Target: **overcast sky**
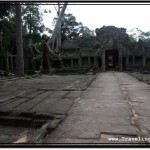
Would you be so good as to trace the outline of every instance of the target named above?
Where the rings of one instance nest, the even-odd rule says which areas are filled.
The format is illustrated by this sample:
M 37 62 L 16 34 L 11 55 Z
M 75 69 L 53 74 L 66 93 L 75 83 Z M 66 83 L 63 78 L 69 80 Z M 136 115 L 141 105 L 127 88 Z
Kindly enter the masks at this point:
M 126 30 L 129 30 L 133 28 L 139 28 L 143 31 L 150 31 L 150 5 L 102 5 L 99 4 L 95 5 L 68 5 L 65 13 L 72 13 L 76 18 L 78 22 L 82 22 L 83 24 L 84 25 L 88 27 L 92 30 L 94 30 L 97 28 L 101 28 L 104 24 L 105 26 L 112 25 L 118 27 L 124 27 L 128 29 Z M 52 13 L 44 15 L 44 22 L 46 26 L 52 29 L 52 21 L 55 16 L 56 16 L 56 12 L 53 5 L 49 6 L 44 6 L 51 9 Z

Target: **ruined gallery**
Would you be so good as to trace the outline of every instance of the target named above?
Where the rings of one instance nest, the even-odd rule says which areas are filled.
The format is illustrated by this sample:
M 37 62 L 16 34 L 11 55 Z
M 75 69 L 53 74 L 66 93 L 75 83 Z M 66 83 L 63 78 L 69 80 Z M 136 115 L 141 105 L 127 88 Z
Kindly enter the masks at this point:
M 112 69 L 117 70 L 126 70 L 132 68 L 137 68 L 148 67 L 149 64 L 150 66 L 150 46 L 146 45 L 140 40 L 134 44 L 129 42 L 129 38 L 125 28 L 119 28 L 112 26 L 103 26 L 102 28 L 96 29 L 96 37 L 91 37 L 78 39 L 78 40 L 67 41 L 62 45 L 63 52 L 62 56 L 64 65 L 68 68 L 85 67 L 97 67 L 102 69 L 103 70 L 108 70 Z
M 83 37 L 76 39 L 78 40 L 67 40 L 62 43 L 60 57 L 65 68 L 67 69 L 86 68 L 94 68 L 92 67 L 99 69 L 103 71 L 108 70 L 119 70 L 119 71 L 131 69 L 139 69 L 143 68 L 143 69 L 147 68 L 150 64 L 150 45 L 146 45 L 141 39 L 137 42 L 132 43 L 129 41 L 129 37 L 127 33 L 125 28 L 118 28 L 114 26 L 103 26 L 102 28 L 98 28 L 95 30 L 96 34 L 96 36 L 87 37 L 81 38 Z M 15 62 L 16 56 L 12 54 L 4 54 L 6 55 L 0 54 L 1 59 L 0 68 L 2 70 L 15 70 L 15 66 L 16 66 Z M 25 70 L 34 70 L 34 67 L 32 67 L 32 56 L 31 52 L 28 47 L 24 43 L 25 49 L 24 53 L 25 57 Z M 58 68 L 60 67 L 59 62 L 54 60 L 53 65 L 54 68 Z M 36 69 L 38 68 L 40 67 L 36 67 Z M 46 68 L 44 67 L 44 69 L 48 69 Z

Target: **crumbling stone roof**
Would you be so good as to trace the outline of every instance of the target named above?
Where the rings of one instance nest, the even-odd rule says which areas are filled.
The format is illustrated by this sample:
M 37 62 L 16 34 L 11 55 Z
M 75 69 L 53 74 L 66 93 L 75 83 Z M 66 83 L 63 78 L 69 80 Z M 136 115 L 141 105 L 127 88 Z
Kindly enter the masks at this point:
M 63 54 L 69 55 L 73 55 L 74 56 L 79 54 L 80 55 L 92 55 L 96 54 L 96 55 L 102 52 L 102 50 L 111 49 L 122 49 L 123 55 L 125 56 L 127 52 L 130 55 L 141 55 L 144 53 L 142 52 L 149 54 L 150 52 L 150 45 L 142 41 L 135 42 L 133 43 L 129 42 L 129 37 L 127 33 L 125 28 L 120 28 L 113 26 L 104 26 L 101 28 L 96 28 L 95 33 L 96 31 L 96 36 L 86 37 L 81 37 L 75 40 L 68 40 L 64 42 L 62 46 Z M 144 52 L 143 50 L 144 48 Z
M 92 36 L 88 37 L 81 37 L 76 40 L 68 40 L 64 41 L 62 45 L 62 49 L 70 49 L 81 48 L 85 47 L 88 48 L 94 48 L 96 45 L 96 37 Z
M 78 40 L 67 40 L 65 41 L 64 41 L 62 45 L 62 49 L 68 49 L 75 48 L 79 48 L 79 45 Z
M 88 55 L 86 56 L 91 55 L 95 55 L 96 51 L 97 51 L 95 47 L 96 45 L 96 41 L 97 43 L 96 37 L 90 36 L 92 37 L 82 37 L 76 40 L 70 40 L 64 41 L 64 43 L 62 45 L 62 55 L 65 57 L 74 57 L 80 55 L 84 56 Z
M 125 34 L 126 33 L 126 29 L 124 28 L 118 28 L 114 26 L 104 26 L 101 28 L 96 28 L 95 32 L 96 30 L 96 35 L 99 36 L 103 34 L 104 33 L 109 33 L 109 35 L 112 34 L 118 34 L 116 35 L 121 34 Z
M 118 43 L 122 43 L 124 46 L 125 42 L 126 44 L 128 40 L 128 34 L 126 33 L 126 29 L 124 28 L 118 28 L 114 26 L 104 26 L 101 28 L 96 28 L 95 32 L 96 32 L 97 39 L 99 44 L 100 49 L 118 49 Z

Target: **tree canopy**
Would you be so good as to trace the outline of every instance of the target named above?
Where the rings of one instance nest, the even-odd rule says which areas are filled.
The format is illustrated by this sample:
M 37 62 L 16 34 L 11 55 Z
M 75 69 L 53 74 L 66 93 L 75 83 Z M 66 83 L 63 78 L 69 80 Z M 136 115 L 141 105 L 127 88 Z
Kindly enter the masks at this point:
M 9 15 L 9 11 L 11 7 L 12 6 L 6 3 L 4 3 L 0 5 L 0 19 L 2 20 L 4 17 Z
M 88 27 L 84 26 L 83 26 L 82 22 L 77 22 L 76 17 L 69 13 L 70 14 L 64 14 L 64 17 L 61 23 L 61 33 L 62 43 L 65 39 L 66 40 L 76 39 L 80 37 L 85 37 L 92 36 L 94 35 L 93 31 L 91 31 Z M 54 25 L 55 23 L 57 19 L 58 18 L 54 18 L 53 23 Z
M 150 31 L 145 32 L 138 28 L 132 28 L 134 29 L 130 30 L 128 34 L 129 34 L 129 40 L 131 43 L 136 42 L 140 40 L 142 40 L 144 42 L 150 42 Z
M 40 6 L 41 5 L 24 3 L 21 8 L 22 21 L 23 25 L 22 23 L 23 38 L 24 42 L 28 40 L 27 39 L 31 38 L 35 44 L 39 44 L 40 43 L 44 40 L 44 41 L 47 40 L 48 36 L 47 35 L 43 35 L 43 32 L 47 30 L 51 31 L 51 30 L 45 27 L 42 21 L 43 21 L 43 17 L 42 13 L 45 11 L 40 8 Z M 15 27 L 16 29 L 16 24 L 15 19 L 16 21 L 15 14 L 15 5 L 5 3 L 1 5 L 0 6 L 0 39 L 1 43 L 0 50 L 4 52 L 4 53 L 7 51 L 11 51 L 11 53 L 16 54 L 15 50 L 16 48 L 15 42 L 16 32 Z

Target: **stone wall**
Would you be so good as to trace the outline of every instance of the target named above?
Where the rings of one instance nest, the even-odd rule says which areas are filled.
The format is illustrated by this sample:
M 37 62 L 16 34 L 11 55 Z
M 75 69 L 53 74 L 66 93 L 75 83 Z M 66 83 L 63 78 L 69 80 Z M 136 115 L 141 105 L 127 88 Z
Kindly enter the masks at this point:
M 91 63 L 89 63 L 91 58 L 91 61 L 94 65 L 94 67 L 99 67 L 105 70 L 108 65 L 109 55 L 113 56 L 112 55 L 111 49 L 116 54 L 112 57 L 118 57 L 118 60 L 114 60 L 118 61 L 118 65 L 114 66 L 120 70 L 125 69 L 140 66 L 138 67 L 149 66 L 150 62 L 150 45 L 146 45 L 143 41 L 139 40 L 138 42 L 132 43 L 129 42 L 129 37 L 127 33 L 125 28 L 118 28 L 114 26 L 103 26 L 102 28 L 98 28 L 94 31 L 96 32 L 96 37 L 80 38 L 76 40 L 72 41 L 66 41 L 64 42 L 62 47 L 63 49 L 62 58 L 66 59 L 79 59 L 79 66 L 82 67 L 89 67 Z M 107 51 L 107 55 L 106 57 L 106 53 Z M 94 61 L 93 63 L 93 59 L 94 57 Z M 118 55 L 117 53 L 118 50 Z M 114 56 L 117 55 L 119 56 Z M 117 64 L 116 62 L 114 63 Z

